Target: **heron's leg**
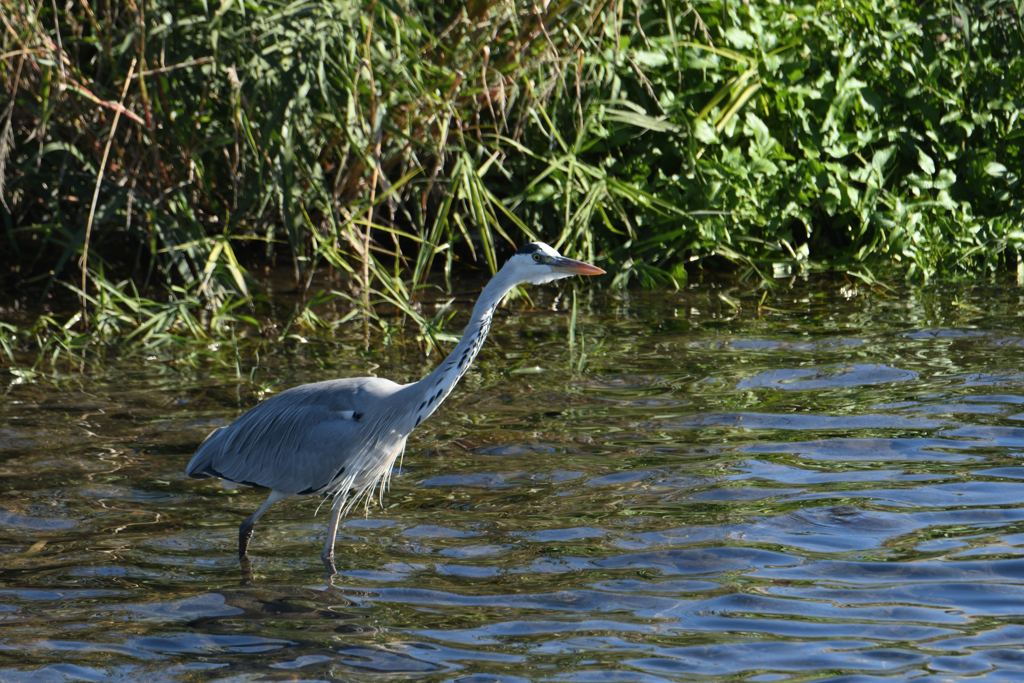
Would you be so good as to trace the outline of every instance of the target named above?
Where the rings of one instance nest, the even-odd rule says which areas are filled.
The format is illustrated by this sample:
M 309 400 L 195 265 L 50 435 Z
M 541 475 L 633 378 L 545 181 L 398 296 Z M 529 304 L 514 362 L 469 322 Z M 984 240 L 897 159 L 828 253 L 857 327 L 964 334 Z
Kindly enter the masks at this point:
M 252 585 L 255 578 L 252 562 L 248 555 L 241 555 L 239 559 L 240 570 L 242 574 L 240 585 L 242 587 Z
M 254 527 L 256 523 L 274 503 L 290 495 L 273 489 L 265 502 L 249 517 L 242 522 L 239 528 L 239 558 L 246 556 L 249 542 L 253 534 Z
M 327 536 L 321 557 L 328 575 L 336 574 L 336 569 L 334 563 L 334 548 L 336 535 L 342 510 L 344 506 L 345 497 L 339 495 L 335 500 L 332 506 L 331 517 L 327 532 Z

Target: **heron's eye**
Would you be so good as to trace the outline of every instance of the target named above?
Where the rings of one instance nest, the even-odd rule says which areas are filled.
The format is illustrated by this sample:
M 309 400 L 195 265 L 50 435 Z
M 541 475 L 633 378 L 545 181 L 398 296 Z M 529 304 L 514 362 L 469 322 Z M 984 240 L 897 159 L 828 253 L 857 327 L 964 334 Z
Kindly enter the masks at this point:
M 533 260 L 537 262 L 540 262 L 541 260 L 541 256 L 538 254 L 534 254 L 533 256 Z

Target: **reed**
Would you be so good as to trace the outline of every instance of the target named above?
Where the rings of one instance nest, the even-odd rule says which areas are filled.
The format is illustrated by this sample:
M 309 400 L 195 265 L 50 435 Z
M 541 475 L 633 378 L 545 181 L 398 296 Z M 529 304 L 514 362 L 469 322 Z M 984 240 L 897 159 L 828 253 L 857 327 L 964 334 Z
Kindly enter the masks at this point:
M 90 339 L 143 341 L 214 336 L 259 322 L 266 312 L 259 272 L 284 262 L 307 302 L 289 324 L 323 329 L 356 320 L 390 338 L 396 311 L 412 323 L 426 351 L 443 337 L 444 316 L 422 313 L 423 288 L 472 269 L 494 272 L 509 245 L 541 237 L 572 256 L 602 262 L 616 285 L 678 286 L 701 268 L 732 268 L 756 287 L 801 272 L 832 268 L 869 281 L 879 269 L 919 278 L 1018 269 L 1024 279 L 1020 112 L 1024 46 L 1021 0 L 965 4 L 864 0 L 803 6 L 751 3 L 615 0 L 525 0 L 452 2 L 316 0 L 206 3 L 157 0 L 70 3 L 0 0 L 0 86 L 7 97 L 0 113 L 0 206 L 5 232 L 5 291 L 72 292 L 85 306 L 37 322 L 37 330 L 61 328 Z M 0 328 L 0 350 L 7 356 L 42 336 Z M 346 302 L 348 311 L 331 319 L 320 314 L 325 301 Z

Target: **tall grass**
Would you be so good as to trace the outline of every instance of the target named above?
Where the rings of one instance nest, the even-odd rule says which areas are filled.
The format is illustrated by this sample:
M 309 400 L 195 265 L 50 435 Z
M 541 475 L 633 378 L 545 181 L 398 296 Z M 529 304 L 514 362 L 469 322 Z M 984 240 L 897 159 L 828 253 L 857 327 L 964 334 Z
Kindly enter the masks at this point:
M 982 272 L 1022 263 L 1021 124 L 1024 53 L 1021 0 L 963 4 L 862 0 L 793 7 L 767 3 L 523 0 L 434 3 L 411 0 L 183 3 L 160 1 L 56 3 L 1 0 L 0 87 L 8 96 L 0 114 L 0 176 L 8 287 L 72 291 L 84 308 L 53 322 L 63 330 L 154 343 L 177 335 L 200 337 L 255 323 L 262 306 L 257 269 L 283 262 L 313 305 L 338 298 L 351 304 L 350 319 L 392 334 L 390 311 L 412 320 L 426 349 L 439 338 L 443 316 L 428 317 L 417 303 L 435 268 L 495 270 L 510 244 L 542 237 L 573 256 L 603 261 L 617 284 L 678 284 L 703 263 L 730 264 L 760 281 L 826 266 L 870 278 L 869 268 L 896 263 L 910 276 Z M 307 305 L 290 324 L 320 327 L 332 325 Z M 325 267 L 337 274 L 333 285 L 313 287 Z
M 367 8 L 331 1 L 201 4 L 157 3 L 76 5 L 55 15 L 49 5 L 4 1 L 4 81 L 11 94 L 0 157 L 4 163 L 4 220 L 13 259 L 32 280 L 46 270 L 45 291 L 79 267 L 83 275 L 80 297 L 90 303 L 103 291 L 123 290 L 126 275 L 147 289 L 154 284 L 185 289 L 217 310 L 251 291 L 255 283 L 244 266 L 287 258 L 298 286 L 309 287 L 317 268 L 326 264 L 347 275 L 344 292 L 371 319 L 379 300 L 399 307 L 430 334 L 431 326 L 411 304 L 440 254 L 450 271 L 454 243 L 468 244 L 471 258 L 492 271 L 498 267 L 497 245 L 535 236 L 488 187 L 484 177 L 503 173 L 499 134 L 521 139 L 531 107 L 561 91 L 564 65 L 585 46 L 587 32 L 602 30 L 603 8 L 558 6 L 468 4 L 447 8 L 426 3 L 373 3 Z M 119 275 L 116 288 L 96 278 L 100 268 Z M 123 106 L 113 94 L 123 87 L 129 94 Z M 131 120 L 118 131 L 115 119 L 123 114 Z M 537 83 L 540 95 L 522 86 Z

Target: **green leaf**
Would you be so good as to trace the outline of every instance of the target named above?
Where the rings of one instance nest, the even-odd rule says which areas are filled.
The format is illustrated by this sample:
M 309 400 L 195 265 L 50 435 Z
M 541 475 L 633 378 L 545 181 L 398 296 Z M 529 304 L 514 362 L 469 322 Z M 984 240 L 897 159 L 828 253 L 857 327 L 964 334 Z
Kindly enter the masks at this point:
M 829 188 L 817 198 L 820 205 L 826 212 L 830 216 L 834 216 L 839 205 L 841 198 L 839 190 L 835 188 Z
M 639 128 L 651 131 L 660 132 L 674 132 L 678 130 L 677 126 L 666 120 L 666 117 L 654 117 L 629 111 L 609 109 L 605 114 L 606 120 L 615 122 L 624 123 Z
M 1003 164 L 993 161 L 986 163 L 984 170 L 988 175 L 995 177 L 1002 177 L 1007 173 L 1007 169 Z
M 758 146 L 762 149 L 768 148 L 773 141 L 767 125 L 752 112 L 748 112 L 745 117 L 745 121 L 748 134 L 753 134 Z
M 556 189 L 554 185 L 550 183 L 542 183 L 535 186 L 527 196 L 527 201 L 532 202 L 543 202 L 551 198 L 556 193 Z
M 972 44 L 970 18 L 965 7 L 959 2 L 953 2 L 956 9 L 961 20 L 961 28 L 964 32 L 965 36 L 965 43 L 968 47 Z
M 759 158 L 752 161 L 749 167 L 749 170 L 754 173 L 769 175 L 775 175 L 778 171 L 778 167 L 770 160 L 763 158 Z
M 949 169 L 943 168 L 939 172 L 933 184 L 936 189 L 946 189 L 956 183 L 957 177 L 955 173 Z
M 694 136 L 701 142 L 705 144 L 713 144 L 718 142 L 718 135 L 716 129 L 712 126 L 704 119 L 700 119 L 694 124 L 693 131 Z
M 933 160 L 918 147 L 918 164 L 922 171 L 929 175 L 933 175 L 935 171 L 935 166 Z
M 642 50 L 634 52 L 632 56 L 634 61 L 640 65 L 655 68 L 665 65 L 670 61 L 669 56 L 662 52 L 645 51 Z
M 756 43 L 751 35 L 741 29 L 735 27 L 731 27 L 724 30 L 724 35 L 728 42 L 738 49 L 749 49 L 754 47 Z
M 880 176 L 884 175 L 885 168 L 886 168 L 893 157 L 896 147 L 894 146 L 890 146 L 876 151 L 872 157 L 871 166 Z

